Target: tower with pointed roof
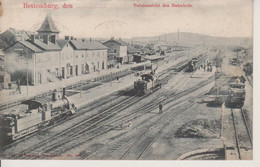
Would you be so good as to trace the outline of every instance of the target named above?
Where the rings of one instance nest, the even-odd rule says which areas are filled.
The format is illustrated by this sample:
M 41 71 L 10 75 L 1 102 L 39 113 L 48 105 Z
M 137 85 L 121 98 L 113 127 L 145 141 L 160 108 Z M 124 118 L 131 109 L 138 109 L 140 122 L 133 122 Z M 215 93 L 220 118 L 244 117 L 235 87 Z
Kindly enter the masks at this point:
M 39 30 L 36 32 L 40 33 L 38 34 L 43 37 L 43 40 L 45 44 L 48 44 L 49 41 L 53 43 L 57 43 L 56 42 L 57 37 L 60 32 L 56 27 L 54 23 L 50 14 L 48 14 L 45 19 Z

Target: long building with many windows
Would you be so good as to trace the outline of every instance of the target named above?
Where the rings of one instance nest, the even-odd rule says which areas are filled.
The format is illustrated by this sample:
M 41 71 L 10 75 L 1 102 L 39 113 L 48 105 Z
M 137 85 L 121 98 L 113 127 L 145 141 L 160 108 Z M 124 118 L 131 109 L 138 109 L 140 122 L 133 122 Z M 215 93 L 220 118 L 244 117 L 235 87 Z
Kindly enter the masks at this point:
M 50 15 L 48 15 L 45 19 L 41 27 L 38 31 L 39 35 L 38 36 L 32 35 L 30 39 L 22 41 L 18 41 L 14 44 L 5 50 L 7 66 L 7 71 L 11 74 L 12 80 L 20 79 L 22 85 L 27 83 L 27 73 L 28 71 L 28 79 L 29 85 L 38 85 L 59 80 L 87 74 L 97 71 L 104 70 L 107 68 L 107 47 L 97 41 L 87 40 L 83 39 L 79 40 L 64 38 L 66 39 L 58 39 L 59 30 L 56 28 Z

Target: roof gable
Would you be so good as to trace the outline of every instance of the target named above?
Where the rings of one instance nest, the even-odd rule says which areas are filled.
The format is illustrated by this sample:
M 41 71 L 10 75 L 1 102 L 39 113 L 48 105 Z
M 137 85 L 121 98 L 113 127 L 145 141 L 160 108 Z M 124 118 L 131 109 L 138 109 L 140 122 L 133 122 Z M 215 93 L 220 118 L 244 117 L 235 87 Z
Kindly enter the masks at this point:
M 116 39 L 111 39 L 103 43 L 105 44 L 110 42 L 114 42 L 120 45 L 127 46 L 127 43 L 121 40 L 122 39 L 115 40 Z
M 59 45 L 62 50 L 64 46 L 67 46 L 65 45 L 69 43 L 69 40 L 65 40 L 61 39 L 59 40 L 57 40 L 57 44 Z

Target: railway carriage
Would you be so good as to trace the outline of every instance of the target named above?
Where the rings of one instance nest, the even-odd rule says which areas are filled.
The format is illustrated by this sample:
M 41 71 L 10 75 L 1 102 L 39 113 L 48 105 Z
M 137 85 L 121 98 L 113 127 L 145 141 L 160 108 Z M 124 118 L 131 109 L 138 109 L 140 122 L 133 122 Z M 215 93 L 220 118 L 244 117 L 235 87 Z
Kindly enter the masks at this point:
M 229 84 L 230 85 L 228 101 L 230 107 L 237 108 L 241 108 L 244 104 L 246 91 L 245 93 L 245 79 L 242 77 L 232 77 Z
M 143 95 L 149 91 L 161 86 L 161 84 L 158 80 L 157 76 L 151 73 L 147 74 L 145 74 L 141 75 L 141 79 L 137 81 L 134 82 L 134 88 L 137 94 L 139 95 Z
M 27 105 L 27 110 L 25 111 L 15 110 L 10 113 L 0 115 L 0 133 L 1 139 L 4 139 L 4 141 L 11 141 L 15 140 L 32 133 L 36 131 L 40 128 L 54 123 L 56 121 L 63 119 L 72 114 L 75 113 L 75 106 L 69 102 L 69 101 L 65 96 L 65 89 L 61 92 L 57 92 L 53 93 L 51 99 L 44 97 L 36 99 L 28 100 L 21 103 Z

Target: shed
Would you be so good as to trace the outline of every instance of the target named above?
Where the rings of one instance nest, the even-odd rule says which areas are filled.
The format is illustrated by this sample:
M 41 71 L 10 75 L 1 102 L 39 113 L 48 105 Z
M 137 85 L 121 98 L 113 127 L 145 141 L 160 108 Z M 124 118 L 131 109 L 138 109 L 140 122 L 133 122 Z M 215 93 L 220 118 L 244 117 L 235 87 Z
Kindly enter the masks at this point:
M 145 56 L 144 58 L 145 60 L 149 60 L 151 62 L 153 70 L 154 69 L 156 69 L 161 67 L 165 64 L 164 63 L 165 56 L 162 56 L 155 55 L 151 56 Z

